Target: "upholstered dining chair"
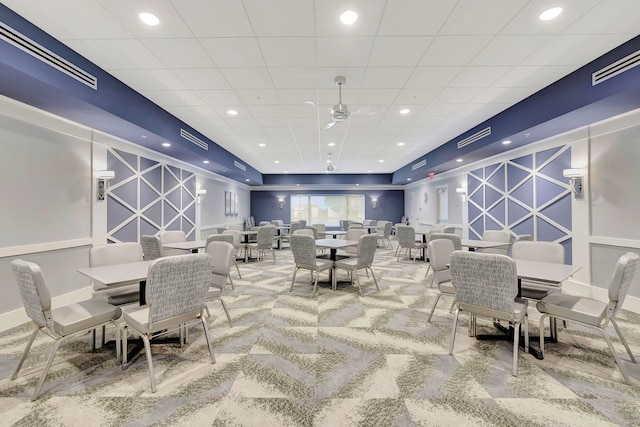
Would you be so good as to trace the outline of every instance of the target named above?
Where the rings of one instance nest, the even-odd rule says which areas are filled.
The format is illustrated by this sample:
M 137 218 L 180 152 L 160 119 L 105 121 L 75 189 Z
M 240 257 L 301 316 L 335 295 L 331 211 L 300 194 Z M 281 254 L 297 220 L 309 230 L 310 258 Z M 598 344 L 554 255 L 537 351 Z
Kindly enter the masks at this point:
M 608 288 L 608 303 L 589 298 L 559 293 L 552 293 L 545 297 L 537 303 L 537 309 L 542 315 L 540 319 L 540 352 L 544 355 L 544 320 L 548 317 L 576 323 L 597 330 L 602 334 L 615 361 L 624 379 L 625 383 L 630 384 L 630 379 L 623 367 L 610 339 L 605 330 L 610 321 L 633 363 L 637 363 L 635 358 L 616 321 L 615 317 L 622 307 L 630 286 L 640 258 L 636 253 L 628 252 L 620 257 L 617 261 Z
M 213 241 L 221 241 L 229 243 L 233 246 L 234 250 L 233 257 L 233 264 L 237 271 L 240 280 L 242 277 L 236 260 L 237 252 L 235 244 L 235 236 L 232 234 L 226 233 L 228 234 L 214 234 L 207 236 L 205 248 Z M 232 289 L 235 289 L 231 277 L 229 277 L 230 282 Z M 239 239 L 239 232 L 238 234 L 238 241 Z
M 142 338 L 144 344 L 149 373 L 152 393 L 157 390 L 150 344 L 151 339 L 179 330 L 193 324 L 202 324 L 212 363 L 216 362 L 210 338 L 208 325 L 203 315 L 205 308 L 205 296 L 211 282 L 211 271 L 212 259 L 210 254 L 203 253 L 166 257 L 152 261 L 147 278 L 146 300 L 147 304 L 143 306 L 127 307 L 123 310 L 123 316 L 126 324 L 122 340 L 124 349 L 126 349 L 128 337 L 127 328 L 132 330 Z M 127 369 L 126 350 L 123 353 L 123 369 Z
M 563 264 L 565 261 L 565 251 L 563 246 L 559 243 L 540 241 L 518 241 L 513 244 L 511 251 L 511 257 L 515 259 Z M 524 279 L 521 279 L 521 296 L 524 298 L 539 300 L 545 297 L 550 292 L 556 292 L 561 291 L 561 283 L 557 283 Z
M 454 246 L 454 250 L 462 250 L 461 238 L 457 235 L 453 233 L 435 232 L 431 232 L 433 233 L 429 233 L 428 242 L 431 242 L 432 240 L 443 239 L 450 240 Z M 425 277 L 427 277 L 429 272 L 432 267 L 431 254 L 429 250 L 429 246 L 427 246 L 427 256 L 430 262 L 426 274 L 425 272 Z M 432 278 L 431 288 L 434 283 Z
M 142 245 L 136 242 L 122 242 L 92 246 L 89 252 L 89 263 L 90 267 L 95 267 L 143 261 L 144 257 Z M 129 282 L 111 286 L 107 286 L 94 280 L 92 281 L 94 298 L 102 299 L 111 304 L 116 305 L 120 305 L 138 302 L 140 298 L 139 292 L 140 288 L 139 282 Z
M 205 248 L 205 252 L 211 255 L 213 264 L 212 273 L 211 285 L 208 290 L 206 297 L 207 301 L 214 300 L 219 300 L 226 315 L 229 325 L 232 326 L 232 322 L 226 305 L 222 295 L 228 280 L 233 290 L 233 282 L 230 273 L 231 267 L 235 260 L 235 250 L 232 243 L 212 240 Z M 205 310 L 210 318 L 210 313 L 207 305 L 205 305 Z
M 142 235 L 140 241 L 142 248 L 145 261 L 153 260 L 162 257 L 162 249 L 160 239 L 158 236 L 152 235 Z
M 295 265 L 290 290 L 292 292 L 298 270 L 301 269 L 309 270 L 311 274 L 311 278 L 314 283 L 312 297 L 315 297 L 317 293 L 317 284 L 320 272 L 333 268 L 333 261 L 329 260 L 319 259 L 316 256 L 317 250 L 315 240 L 312 236 L 299 233 L 293 233 L 290 238 L 291 250 L 293 254 Z M 314 272 L 316 273 L 314 281 Z
M 257 231 L 257 241 L 254 243 L 248 243 L 246 249 L 250 251 L 255 250 L 257 251 L 257 257 L 260 262 L 267 250 L 271 251 L 274 264 L 276 261 L 276 257 L 275 252 L 273 247 L 274 239 L 274 234 L 275 226 L 271 225 L 259 227 Z
M 427 244 L 428 243 L 416 242 L 416 236 L 414 227 L 403 225 L 396 225 L 396 236 L 398 241 L 397 256 L 397 262 L 401 254 L 402 249 L 408 250 L 409 254 L 409 258 L 411 258 L 411 251 L 415 249 L 416 251 L 413 260 L 415 261 L 419 249 L 426 248 Z
M 159 236 L 161 244 L 162 245 L 169 243 L 186 242 L 186 235 L 184 231 L 178 230 L 166 230 L 160 232 Z M 181 249 L 175 249 L 165 248 L 161 245 L 162 255 L 163 256 L 184 255 L 190 253 L 190 251 Z
M 246 245 L 241 242 L 241 236 L 240 231 L 236 230 L 226 230 L 221 234 L 226 235 L 233 235 L 233 244 L 235 251 L 235 255 L 234 262 L 239 278 L 242 279 L 242 278 L 237 262 L 237 257 L 241 255 L 241 250 L 246 250 Z
M 379 287 L 373 271 L 371 267 L 374 260 L 375 254 L 377 247 L 377 236 L 370 234 L 363 234 L 359 239 L 359 243 L 357 247 L 357 257 L 354 257 L 341 260 L 335 261 L 335 270 L 342 269 L 348 271 L 350 275 L 352 284 L 355 279 L 360 295 L 363 295 L 362 288 L 358 272 L 360 270 L 370 271 L 377 290 L 379 290 Z
M 528 353 L 529 342 L 527 308 L 529 303 L 524 299 L 516 298 L 517 292 L 517 279 L 516 262 L 507 256 L 498 254 L 489 254 L 467 251 L 454 251 L 451 255 L 450 264 L 452 284 L 455 290 L 455 296 L 457 303 L 454 313 L 454 318 L 449 348 L 449 355 L 453 354 L 457 325 L 460 311 L 466 311 L 471 315 L 470 328 L 471 335 L 475 336 L 476 315 L 510 322 L 514 325 L 512 375 L 517 377 L 517 369 L 520 334 L 520 324 L 524 326 L 525 352 Z
M 511 243 L 511 233 L 506 230 L 485 230 L 482 237 L 482 240 L 499 242 L 504 243 Z M 506 247 L 494 248 L 489 248 L 481 249 L 481 252 L 488 254 L 490 253 L 495 254 L 509 255 L 510 251 L 510 246 L 504 246 Z
M 448 239 L 433 239 L 428 244 L 428 250 L 431 268 L 433 269 L 433 276 L 431 286 L 436 284 L 439 290 L 428 317 L 427 321 L 429 323 L 439 300 L 442 295 L 449 295 L 455 297 L 455 291 L 451 282 L 451 274 L 449 266 L 451 254 L 455 249 L 453 241 Z
M 352 228 L 348 229 L 345 236 L 346 240 L 359 241 L 361 237 L 368 234 L 366 230 L 362 228 L 356 228 Z M 354 257 L 358 255 L 359 250 L 359 246 L 348 246 L 344 248 L 342 253 L 347 255 L 350 257 Z M 376 246 L 377 244 L 377 236 L 376 238 Z
M 325 224 L 321 223 L 311 224 L 315 227 L 317 234 L 317 239 L 322 239 L 326 238 L 326 228 Z
M 379 242 L 382 242 L 382 246 L 388 245 L 389 248 L 393 248 L 390 238 L 392 230 L 393 224 L 388 221 L 377 221 L 375 234 Z
M 121 317 L 122 312 L 120 308 L 103 301 L 92 299 L 52 309 L 51 298 L 44 275 L 40 267 L 34 263 L 17 259 L 11 262 L 11 267 L 21 295 L 25 310 L 34 325 L 34 329 L 11 379 L 16 379 L 37 335 L 41 331 L 54 340 L 54 344 L 32 396 L 32 401 L 37 399 L 59 347 L 63 340 L 80 335 L 86 332 L 111 324 L 116 328 L 116 362 L 120 360 L 120 330 L 116 320 Z

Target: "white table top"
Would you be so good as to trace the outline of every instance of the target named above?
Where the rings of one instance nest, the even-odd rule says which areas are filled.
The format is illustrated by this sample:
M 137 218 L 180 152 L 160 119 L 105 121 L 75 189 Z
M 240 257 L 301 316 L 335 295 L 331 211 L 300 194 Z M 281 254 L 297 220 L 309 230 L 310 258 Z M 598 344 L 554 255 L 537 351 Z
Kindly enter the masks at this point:
M 583 267 L 556 263 L 521 260 L 516 259 L 516 266 L 518 277 L 525 279 L 529 279 L 554 283 L 561 283 Z
M 76 270 L 81 274 L 82 274 L 105 285 L 115 285 L 123 283 L 146 280 L 148 273 L 149 267 L 153 261 L 140 261 L 137 262 L 96 267 L 89 267 Z
M 346 235 L 347 233 L 346 231 L 342 230 L 328 230 L 324 232 L 324 233 L 328 235 L 335 235 L 333 236 L 342 235 Z
M 476 248 L 496 248 L 510 246 L 512 243 L 498 242 L 494 241 L 478 240 L 462 240 L 461 243 L 463 247 Z
M 192 250 L 206 247 L 206 240 L 197 240 L 193 241 L 176 242 L 163 244 L 163 247 L 173 249 L 177 249 Z
M 316 246 L 322 248 L 336 249 L 341 248 L 352 246 L 357 246 L 359 242 L 355 240 L 333 239 L 317 239 L 316 242 Z

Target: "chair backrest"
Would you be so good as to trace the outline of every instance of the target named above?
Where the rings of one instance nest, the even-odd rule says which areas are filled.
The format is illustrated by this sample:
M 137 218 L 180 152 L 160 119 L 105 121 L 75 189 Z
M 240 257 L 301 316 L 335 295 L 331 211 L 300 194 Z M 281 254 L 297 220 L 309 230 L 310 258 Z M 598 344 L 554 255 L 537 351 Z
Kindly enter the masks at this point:
M 290 223 L 290 234 L 294 234 L 296 230 L 302 229 L 303 227 L 302 223 L 298 221 L 295 221 Z
M 377 223 L 376 220 L 366 219 L 364 220 L 363 221 L 363 226 L 376 226 Z
M 97 245 L 91 248 L 89 254 L 89 263 L 91 267 L 96 267 L 108 265 L 128 263 L 142 261 L 144 260 L 142 245 L 136 242 L 123 242 L 121 243 L 114 243 L 101 245 Z
M 407 218 L 406 216 L 402 216 L 400 222 L 400 224 L 404 225 L 408 225 L 407 222 Z
M 160 241 L 162 245 L 170 243 L 186 242 L 186 235 L 184 231 L 180 230 L 166 230 L 160 232 L 159 235 Z M 166 249 L 162 246 L 162 256 L 168 256 L 188 254 L 189 252 L 188 250 L 176 249 Z
M 290 236 L 290 245 L 295 264 L 299 267 L 310 269 L 315 269 L 317 264 L 316 261 L 316 245 L 313 236 L 297 233 Z
M 384 229 L 383 233 L 384 237 L 388 237 L 391 235 L 393 224 L 389 221 L 384 221 Z
M 208 236 L 207 236 L 205 248 L 212 242 L 215 241 L 219 241 L 226 242 L 230 244 L 235 248 L 234 243 L 234 236 L 231 234 L 212 234 Z
M 435 283 L 439 285 L 440 284 L 451 280 L 451 272 L 449 267 L 451 255 L 455 249 L 453 241 L 448 239 L 434 239 L 429 242 L 427 247 L 430 264 L 435 276 Z
M 415 229 L 410 226 L 398 224 L 396 227 L 396 233 L 397 239 L 401 247 L 415 247 Z
M 357 257 L 357 263 L 362 266 L 364 265 L 369 266 L 373 263 L 377 246 L 377 236 L 370 234 L 365 234 L 360 237 L 359 242 L 357 249 L 358 256 Z
M 301 220 L 299 221 L 304 229 L 305 226 L 306 228 L 307 222 L 306 220 Z
M 258 225 L 261 226 L 274 225 L 269 221 L 260 221 Z
M 482 240 L 498 242 L 509 243 L 511 242 L 511 233 L 506 230 L 485 230 L 482 237 Z M 499 248 L 490 248 L 482 249 L 482 252 L 488 254 L 497 254 L 508 255 L 510 250 L 511 249 L 507 246 Z
M 210 241 L 205 248 L 205 252 L 211 255 L 213 266 L 212 272 L 214 276 L 212 281 L 212 285 L 221 288 L 223 287 L 230 272 L 231 267 L 234 265 L 235 257 L 235 249 L 231 243 L 222 241 Z M 216 276 L 222 276 L 222 280 L 215 280 L 218 279 Z
M 38 326 L 53 329 L 53 320 L 51 310 L 51 297 L 42 270 L 37 264 L 19 259 L 11 261 L 11 267 L 17 284 L 19 288 L 25 310 L 29 318 Z
M 316 223 L 318 224 L 312 224 L 312 226 L 316 228 L 317 233 L 322 234 L 323 234 L 326 232 L 326 228 L 325 224 L 321 223 Z
M 339 220 L 340 229 L 344 231 L 347 231 L 349 224 L 349 220 Z
M 241 237 L 240 231 L 236 230 L 226 230 L 221 234 L 226 235 L 231 235 L 233 238 L 233 245 L 236 250 L 239 249 L 240 245 Z
M 348 229 L 354 228 L 358 228 L 360 229 L 364 228 L 363 223 L 355 221 L 349 221 L 348 225 Z
M 346 240 L 351 240 L 360 241 L 361 237 L 368 234 L 366 230 L 362 228 L 349 228 L 345 236 Z M 345 252 L 351 254 L 358 254 L 359 246 L 349 246 L 344 248 Z M 377 243 L 377 237 L 376 239 L 376 245 Z
M 446 226 L 447 225 L 439 223 L 437 224 L 433 224 L 431 228 L 431 230 L 433 230 L 439 232 L 444 232 L 444 230 Z
M 534 240 L 532 235 L 530 234 L 522 234 L 515 237 L 514 243 L 521 241 L 532 241 Z
M 273 244 L 275 233 L 276 235 L 276 227 L 270 224 L 263 226 L 259 227 L 257 233 L 257 243 L 259 247 L 263 247 L 268 248 Z
M 451 255 L 450 263 L 451 275 L 451 282 L 455 289 L 456 299 L 461 305 L 467 304 L 504 313 L 512 313 L 515 298 L 517 294 L 517 279 L 516 262 L 507 256 L 498 254 L 490 254 L 467 251 L 454 251 Z
M 565 251 L 563 246 L 559 243 L 540 241 L 518 241 L 513 244 L 511 254 L 512 258 L 516 259 L 563 264 L 565 261 Z
M 456 227 L 452 226 L 445 226 L 443 230 L 444 233 L 455 234 L 456 232 Z
M 312 225 L 308 225 L 310 226 L 305 226 L 304 229 L 307 229 L 312 231 L 314 238 L 314 239 L 318 239 L 318 231 L 316 227 Z
M 208 253 L 199 253 L 176 257 L 161 258 L 152 262 L 148 273 L 146 287 L 146 302 L 149 309 L 149 315 L 148 319 L 151 331 L 154 323 L 175 319 L 177 323 L 183 323 L 201 313 L 204 308 L 206 294 L 210 284 L 212 259 Z
M 280 226 L 282 226 L 284 224 L 283 220 L 271 220 L 271 224 L 272 224 L 277 227 Z
M 256 225 L 254 216 L 249 216 L 248 218 L 250 227 L 252 227 Z
M 307 235 L 315 238 L 313 230 L 308 228 L 303 228 L 294 231 L 294 234 L 299 235 Z
M 454 246 L 454 250 L 462 250 L 462 246 L 460 237 L 458 235 L 451 233 L 441 233 L 437 232 L 439 233 L 431 233 L 429 236 L 429 242 L 440 239 L 450 240 L 453 244 Z
M 156 259 L 162 256 L 161 242 L 158 236 L 152 235 L 142 235 L 141 238 L 141 244 L 144 256 L 144 260 L 148 261 Z
M 622 307 L 630 286 L 637 267 L 639 257 L 636 253 L 628 252 L 619 258 L 614 269 L 612 277 L 609 286 L 608 295 L 610 300 L 606 312 L 606 317 L 614 317 Z

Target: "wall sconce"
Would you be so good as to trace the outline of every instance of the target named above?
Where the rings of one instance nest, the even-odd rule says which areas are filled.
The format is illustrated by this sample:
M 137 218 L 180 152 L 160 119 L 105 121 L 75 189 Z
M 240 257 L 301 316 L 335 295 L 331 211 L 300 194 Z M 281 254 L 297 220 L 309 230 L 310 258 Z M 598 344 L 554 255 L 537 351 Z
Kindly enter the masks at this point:
M 207 191 L 206 189 L 197 189 L 196 193 L 197 197 L 197 206 L 200 206 L 203 198 L 204 198 L 204 195 L 206 195 Z
M 463 187 L 458 187 L 457 189 L 456 187 L 456 192 L 462 204 L 466 203 L 466 197 L 467 189 Z
M 115 177 L 115 172 L 110 170 L 100 170 L 94 172 L 94 175 L 97 180 L 97 200 L 101 201 L 105 199 L 106 189 L 107 185 L 107 181 Z
M 584 169 L 577 169 L 571 168 L 573 169 L 567 169 L 563 170 L 563 177 L 570 178 L 570 182 L 569 180 L 571 190 L 574 194 L 575 198 L 578 199 L 583 197 L 583 187 L 582 183 L 583 177 L 585 173 Z
M 283 209 L 284 203 L 284 198 L 278 198 L 278 207 L 281 209 Z
M 371 199 L 372 203 L 372 208 L 375 209 L 377 208 L 378 200 L 376 197 L 374 197 Z

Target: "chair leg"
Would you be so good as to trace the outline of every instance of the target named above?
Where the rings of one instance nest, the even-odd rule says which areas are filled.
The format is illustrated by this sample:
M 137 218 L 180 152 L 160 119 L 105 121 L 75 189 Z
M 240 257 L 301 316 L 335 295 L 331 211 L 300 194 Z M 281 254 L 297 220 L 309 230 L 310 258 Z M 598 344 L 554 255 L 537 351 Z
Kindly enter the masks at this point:
M 15 380 L 18 376 L 20 370 L 24 362 L 37 335 L 40 330 L 40 328 L 39 327 L 35 327 L 28 342 L 20 360 L 14 372 L 11 377 L 11 380 Z
M 512 375 L 516 377 L 517 377 L 518 354 L 519 352 L 519 341 L 520 337 L 519 330 L 520 323 L 516 322 L 514 325 L 514 329 L 513 352 L 513 358 Z
M 635 358 L 626 340 L 623 336 L 619 328 L 615 319 L 612 318 L 610 319 L 617 333 L 627 352 L 630 358 L 633 363 L 637 363 Z
M 271 250 L 274 264 L 276 263 L 276 255 L 274 249 L 272 248 Z
M 148 365 L 150 380 L 151 390 L 154 394 L 157 390 L 154 371 L 153 366 L 152 357 L 149 339 L 146 335 L 141 335 L 143 340 Z
M 529 314 L 525 313 L 524 322 L 524 329 L 525 347 L 524 349 L 526 354 L 530 353 L 529 352 L 529 322 L 528 315 Z
M 352 271 L 352 283 L 353 281 L 353 275 L 355 275 L 357 285 L 359 292 L 360 295 L 363 296 L 362 288 L 359 276 L 357 273 L 357 272 Z
M 230 275 L 228 276 L 227 276 L 229 280 L 229 282 L 231 286 L 232 290 L 235 290 L 234 286 L 233 281 Z
M 204 307 L 207 314 L 207 317 L 211 317 L 211 315 L 207 304 L 205 301 L 205 305 Z
M 313 290 L 312 298 L 315 298 L 316 296 L 317 288 L 317 284 L 319 277 L 319 270 L 316 274 L 314 283 Z M 311 271 L 311 274 L 313 278 L 313 271 Z
M 295 280 L 298 269 L 298 267 L 297 266 L 294 270 L 291 284 L 290 289 L 290 293 L 293 289 L 293 287 Z
M 228 311 L 225 303 L 223 299 L 221 298 L 219 298 L 220 301 L 227 318 L 230 327 L 233 327 L 229 312 Z
M 595 328 L 601 332 L 619 369 L 623 377 L 626 384 L 630 384 L 630 380 L 622 365 L 610 339 L 604 330 L 599 328 Z
M 430 322 L 436 306 L 442 294 L 440 293 L 439 293 L 436 298 L 436 299 L 433 304 L 428 317 L 427 321 L 428 323 Z
M 545 318 L 550 316 L 547 314 L 543 314 L 540 318 L 539 322 L 540 340 L 540 354 L 541 358 L 544 358 L 544 322 Z M 550 319 L 550 327 L 552 323 Z
M 208 346 L 212 363 L 212 364 L 216 363 L 215 357 L 212 344 L 211 342 L 209 330 L 207 322 L 206 322 L 202 316 L 201 315 L 201 319 L 204 332 L 206 341 L 207 341 Z
M 242 279 L 242 278 L 237 261 L 234 260 L 234 263 L 238 274 L 240 279 Z
M 426 278 L 427 277 L 430 270 L 431 270 L 431 266 L 429 263 L 428 268 L 426 272 L 424 277 Z M 432 288 L 433 284 L 433 282 L 431 285 Z
M 121 360 L 121 333 L 120 326 L 115 322 L 113 322 L 116 329 L 115 331 L 116 335 L 116 365 L 120 364 Z
M 455 312 L 454 317 L 452 328 L 452 331 L 450 339 L 449 350 L 449 355 L 452 355 L 454 346 L 456 332 L 458 320 L 459 313 L 460 311 L 458 307 Z
M 54 344 L 47 362 L 37 385 L 32 396 L 31 400 L 34 401 L 38 398 L 45 379 L 51 366 L 57 352 L 57 350 L 61 342 L 61 339 L 58 339 Z
M 371 267 L 367 267 L 369 268 L 367 269 L 371 271 L 371 277 L 373 278 L 375 286 L 376 286 L 377 290 L 380 290 L 378 284 L 377 280 L 375 276 L 375 274 Z

